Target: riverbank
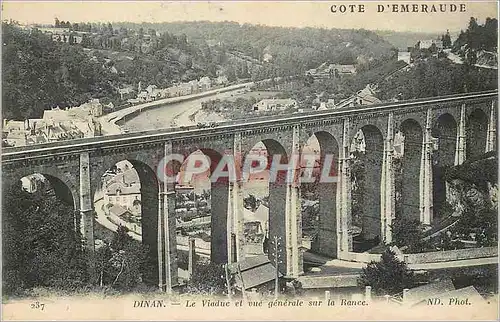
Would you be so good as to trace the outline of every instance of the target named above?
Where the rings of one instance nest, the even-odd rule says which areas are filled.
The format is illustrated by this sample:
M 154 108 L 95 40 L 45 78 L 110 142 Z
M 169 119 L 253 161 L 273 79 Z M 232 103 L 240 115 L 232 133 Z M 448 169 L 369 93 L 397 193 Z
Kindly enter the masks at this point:
M 132 106 L 127 108 L 104 115 L 98 119 L 101 125 L 103 135 L 110 135 L 123 133 L 123 131 L 118 123 L 121 122 L 127 118 L 131 118 L 136 116 L 143 112 L 153 109 L 188 101 L 216 95 L 223 93 L 239 90 L 252 87 L 255 84 L 252 82 L 248 82 L 246 83 L 238 84 L 194 94 L 177 97 L 167 98 Z M 176 116 L 182 115 L 185 111 L 180 111 Z

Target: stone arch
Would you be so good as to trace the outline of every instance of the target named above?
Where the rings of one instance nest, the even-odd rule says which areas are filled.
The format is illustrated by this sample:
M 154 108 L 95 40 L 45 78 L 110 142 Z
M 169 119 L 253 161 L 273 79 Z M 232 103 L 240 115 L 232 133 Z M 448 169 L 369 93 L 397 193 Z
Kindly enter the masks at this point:
M 78 187 L 76 183 L 78 179 L 70 176 L 65 176 L 50 167 L 31 167 L 27 168 L 21 168 L 16 171 L 2 172 L 2 190 L 5 192 L 11 189 L 15 189 L 16 187 L 21 187 L 21 179 L 30 175 L 39 174 L 43 176 L 50 184 L 53 189 L 57 199 L 73 208 L 72 217 L 73 215 L 74 228 L 77 233 L 81 233 L 80 228 L 81 217 L 79 212 L 80 208 L 79 191 Z
M 422 152 L 423 130 L 418 122 L 413 119 L 407 119 L 401 123 L 399 130 L 404 137 L 401 161 L 401 171 L 400 176 L 401 184 L 399 188 L 401 195 L 400 200 L 397 204 L 396 212 L 402 216 L 409 219 L 420 219 L 420 173 Z
M 143 278 L 145 281 L 153 285 L 157 284 L 158 280 L 158 225 L 159 203 L 159 183 L 156 171 L 149 165 L 140 160 L 129 158 L 115 161 L 108 169 L 107 169 L 98 175 L 102 176 L 105 171 L 110 169 L 121 161 L 128 161 L 132 165 L 132 169 L 136 171 L 139 179 L 140 189 L 140 196 L 141 200 L 140 204 L 141 216 L 141 232 L 142 244 L 146 246 L 148 250 L 147 259 L 147 268 L 144 273 Z M 98 182 L 93 182 L 93 192 L 97 193 L 98 188 L 101 184 L 100 177 Z M 96 207 L 95 211 L 99 214 L 100 210 Z M 94 202 L 98 201 L 91 200 Z
M 185 170 L 189 157 L 197 151 L 200 151 L 203 155 L 209 159 L 209 170 L 211 209 L 211 220 L 210 257 L 212 262 L 217 263 L 227 263 L 229 254 L 228 247 L 228 213 L 229 191 L 229 178 L 225 176 L 213 177 L 214 172 L 223 159 L 222 154 L 214 149 L 206 148 L 201 148 L 194 150 L 189 150 L 184 152 L 184 163 L 174 165 L 173 170 L 175 175 Z M 226 164 L 224 171 L 228 170 Z
M 16 170 L 2 171 L 2 187 L 4 190 L 15 184 L 24 177 L 35 174 L 39 174 L 44 176 L 49 181 L 58 197 L 69 204 L 74 208 L 75 212 L 80 210 L 79 189 L 78 183 L 79 181 L 79 175 L 74 175 L 71 173 L 66 173 L 59 171 L 57 167 L 43 166 L 37 166 L 33 167 L 17 168 Z
M 466 126 L 466 159 L 475 158 L 480 156 L 485 153 L 487 136 L 488 126 L 488 117 L 483 110 L 478 108 L 473 111 L 469 115 L 467 119 Z
M 75 199 L 71 190 L 67 184 L 61 179 L 59 177 L 47 174 L 42 174 L 50 183 L 50 184 L 54 190 L 55 193 L 58 198 L 65 203 L 71 206 L 76 210 L 76 206 Z
M 337 219 L 336 215 L 337 202 L 336 198 L 337 186 L 337 182 L 330 182 L 326 180 L 321 180 L 322 174 L 325 170 L 330 177 L 336 175 L 338 170 L 339 150 L 339 145 L 337 139 L 330 133 L 326 131 L 318 131 L 312 134 L 317 139 L 319 146 L 319 158 L 318 167 L 314 168 L 313 176 L 314 182 L 310 183 L 302 183 L 301 185 L 303 190 L 304 185 L 310 185 L 319 202 L 318 223 L 317 234 L 313 240 L 311 246 L 311 251 L 331 257 L 337 258 Z
M 444 179 L 444 172 L 446 167 L 454 166 L 455 161 L 457 134 L 457 123 L 454 117 L 448 113 L 444 113 L 439 116 L 434 123 L 432 130 L 432 136 L 434 139 L 434 151 L 432 157 L 433 164 L 432 168 L 433 176 L 433 221 L 439 220 L 442 207 L 446 201 L 446 183 Z
M 354 251 L 364 251 L 380 243 L 381 239 L 381 181 L 383 158 L 384 144 L 382 132 L 375 125 L 365 125 L 360 129 L 364 137 L 364 151 L 359 152 L 357 157 L 352 162 L 353 171 L 358 173 L 351 173 L 351 178 L 354 178 L 359 188 L 359 195 L 353 195 L 352 222 L 354 225 L 358 225 L 361 230 L 360 234 L 352 239 L 355 245 Z
M 269 210 L 268 255 L 273 264 L 275 261 L 275 254 L 278 254 L 278 269 L 283 274 L 287 274 L 287 234 L 286 209 L 287 187 L 286 179 L 287 171 L 277 171 L 275 180 L 268 179 L 269 194 L 268 205 Z M 285 149 L 281 143 L 273 139 L 265 139 L 258 141 L 263 143 L 267 151 L 267 170 L 270 170 L 273 158 L 279 159 L 282 164 L 288 163 L 288 155 Z M 274 236 L 280 238 L 279 242 L 280 246 L 278 247 L 271 242 Z M 248 154 L 243 157 L 247 158 Z M 259 142 L 253 145 L 254 146 Z
M 432 137 L 437 139 L 437 145 L 438 147 L 437 152 L 434 153 L 433 158 L 434 163 L 443 166 L 449 166 L 454 165 L 456 148 L 457 132 L 457 123 L 455 119 L 452 115 L 448 113 L 444 113 L 439 116 L 434 123 L 432 130 Z

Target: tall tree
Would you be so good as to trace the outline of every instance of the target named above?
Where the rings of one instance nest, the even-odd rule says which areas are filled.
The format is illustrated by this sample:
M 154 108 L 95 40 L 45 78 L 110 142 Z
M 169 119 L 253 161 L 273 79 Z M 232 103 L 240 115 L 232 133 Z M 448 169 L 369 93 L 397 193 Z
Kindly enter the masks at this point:
M 371 286 L 373 291 L 377 294 L 382 295 L 393 295 L 400 292 L 405 288 L 411 288 L 414 284 L 414 273 L 408 268 L 406 264 L 398 259 L 393 251 L 387 249 L 382 255 L 381 261 L 377 262 L 373 261 L 368 264 L 363 270 L 358 281 L 359 285 L 364 286 Z

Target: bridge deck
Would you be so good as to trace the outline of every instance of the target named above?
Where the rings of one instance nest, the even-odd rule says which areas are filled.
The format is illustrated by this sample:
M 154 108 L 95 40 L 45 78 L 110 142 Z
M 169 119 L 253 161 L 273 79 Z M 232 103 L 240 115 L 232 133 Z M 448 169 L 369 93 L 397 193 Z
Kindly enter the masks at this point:
M 254 118 L 248 121 L 229 121 L 217 123 L 217 127 L 200 128 L 196 126 L 189 126 L 145 131 L 114 135 L 54 142 L 44 144 L 2 148 L 2 162 L 18 159 L 24 159 L 32 157 L 40 157 L 45 152 L 47 156 L 53 154 L 64 154 L 75 153 L 109 147 L 126 146 L 159 142 L 167 140 L 189 138 L 231 133 L 248 130 L 290 125 L 324 120 L 330 118 L 339 118 L 353 116 L 362 113 L 385 112 L 395 111 L 415 107 L 425 107 L 430 105 L 462 102 L 493 98 L 499 93 L 495 90 L 491 91 L 445 96 L 378 104 L 367 106 L 360 106 L 323 111 L 319 111 L 280 116 Z

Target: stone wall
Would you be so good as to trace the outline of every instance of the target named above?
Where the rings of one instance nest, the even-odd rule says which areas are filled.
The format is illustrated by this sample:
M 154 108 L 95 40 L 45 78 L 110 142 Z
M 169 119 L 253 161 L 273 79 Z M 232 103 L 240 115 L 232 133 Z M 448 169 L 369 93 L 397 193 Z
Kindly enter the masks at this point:
M 472 248 L 455 250 L 432 252 L 409 254 L 402 254 L 397 257 L 409 264 L 418 264 L 442 262 L 480 258 L 493 257 L 498 255 L 498 249 L 495 247 L 484 247 L 480 248 Z M 381 258 L 380 254 L 346 252 L 342 252 L 338 254 L 340 259 L 347 261 L 363 263 L 369 263 L 372 261 L 380 261 Z
M 452 261 L 470 259 L 478 258 L 493 257 L 498 255 L 498 249 L 495 247 L 484 247 L 480 248 L 474 248 L 454 250 L 434 252 L 421 253 L 415 254 L 403 254 L 403 260 L 408 264 L 415 264 L 430 263 Z

